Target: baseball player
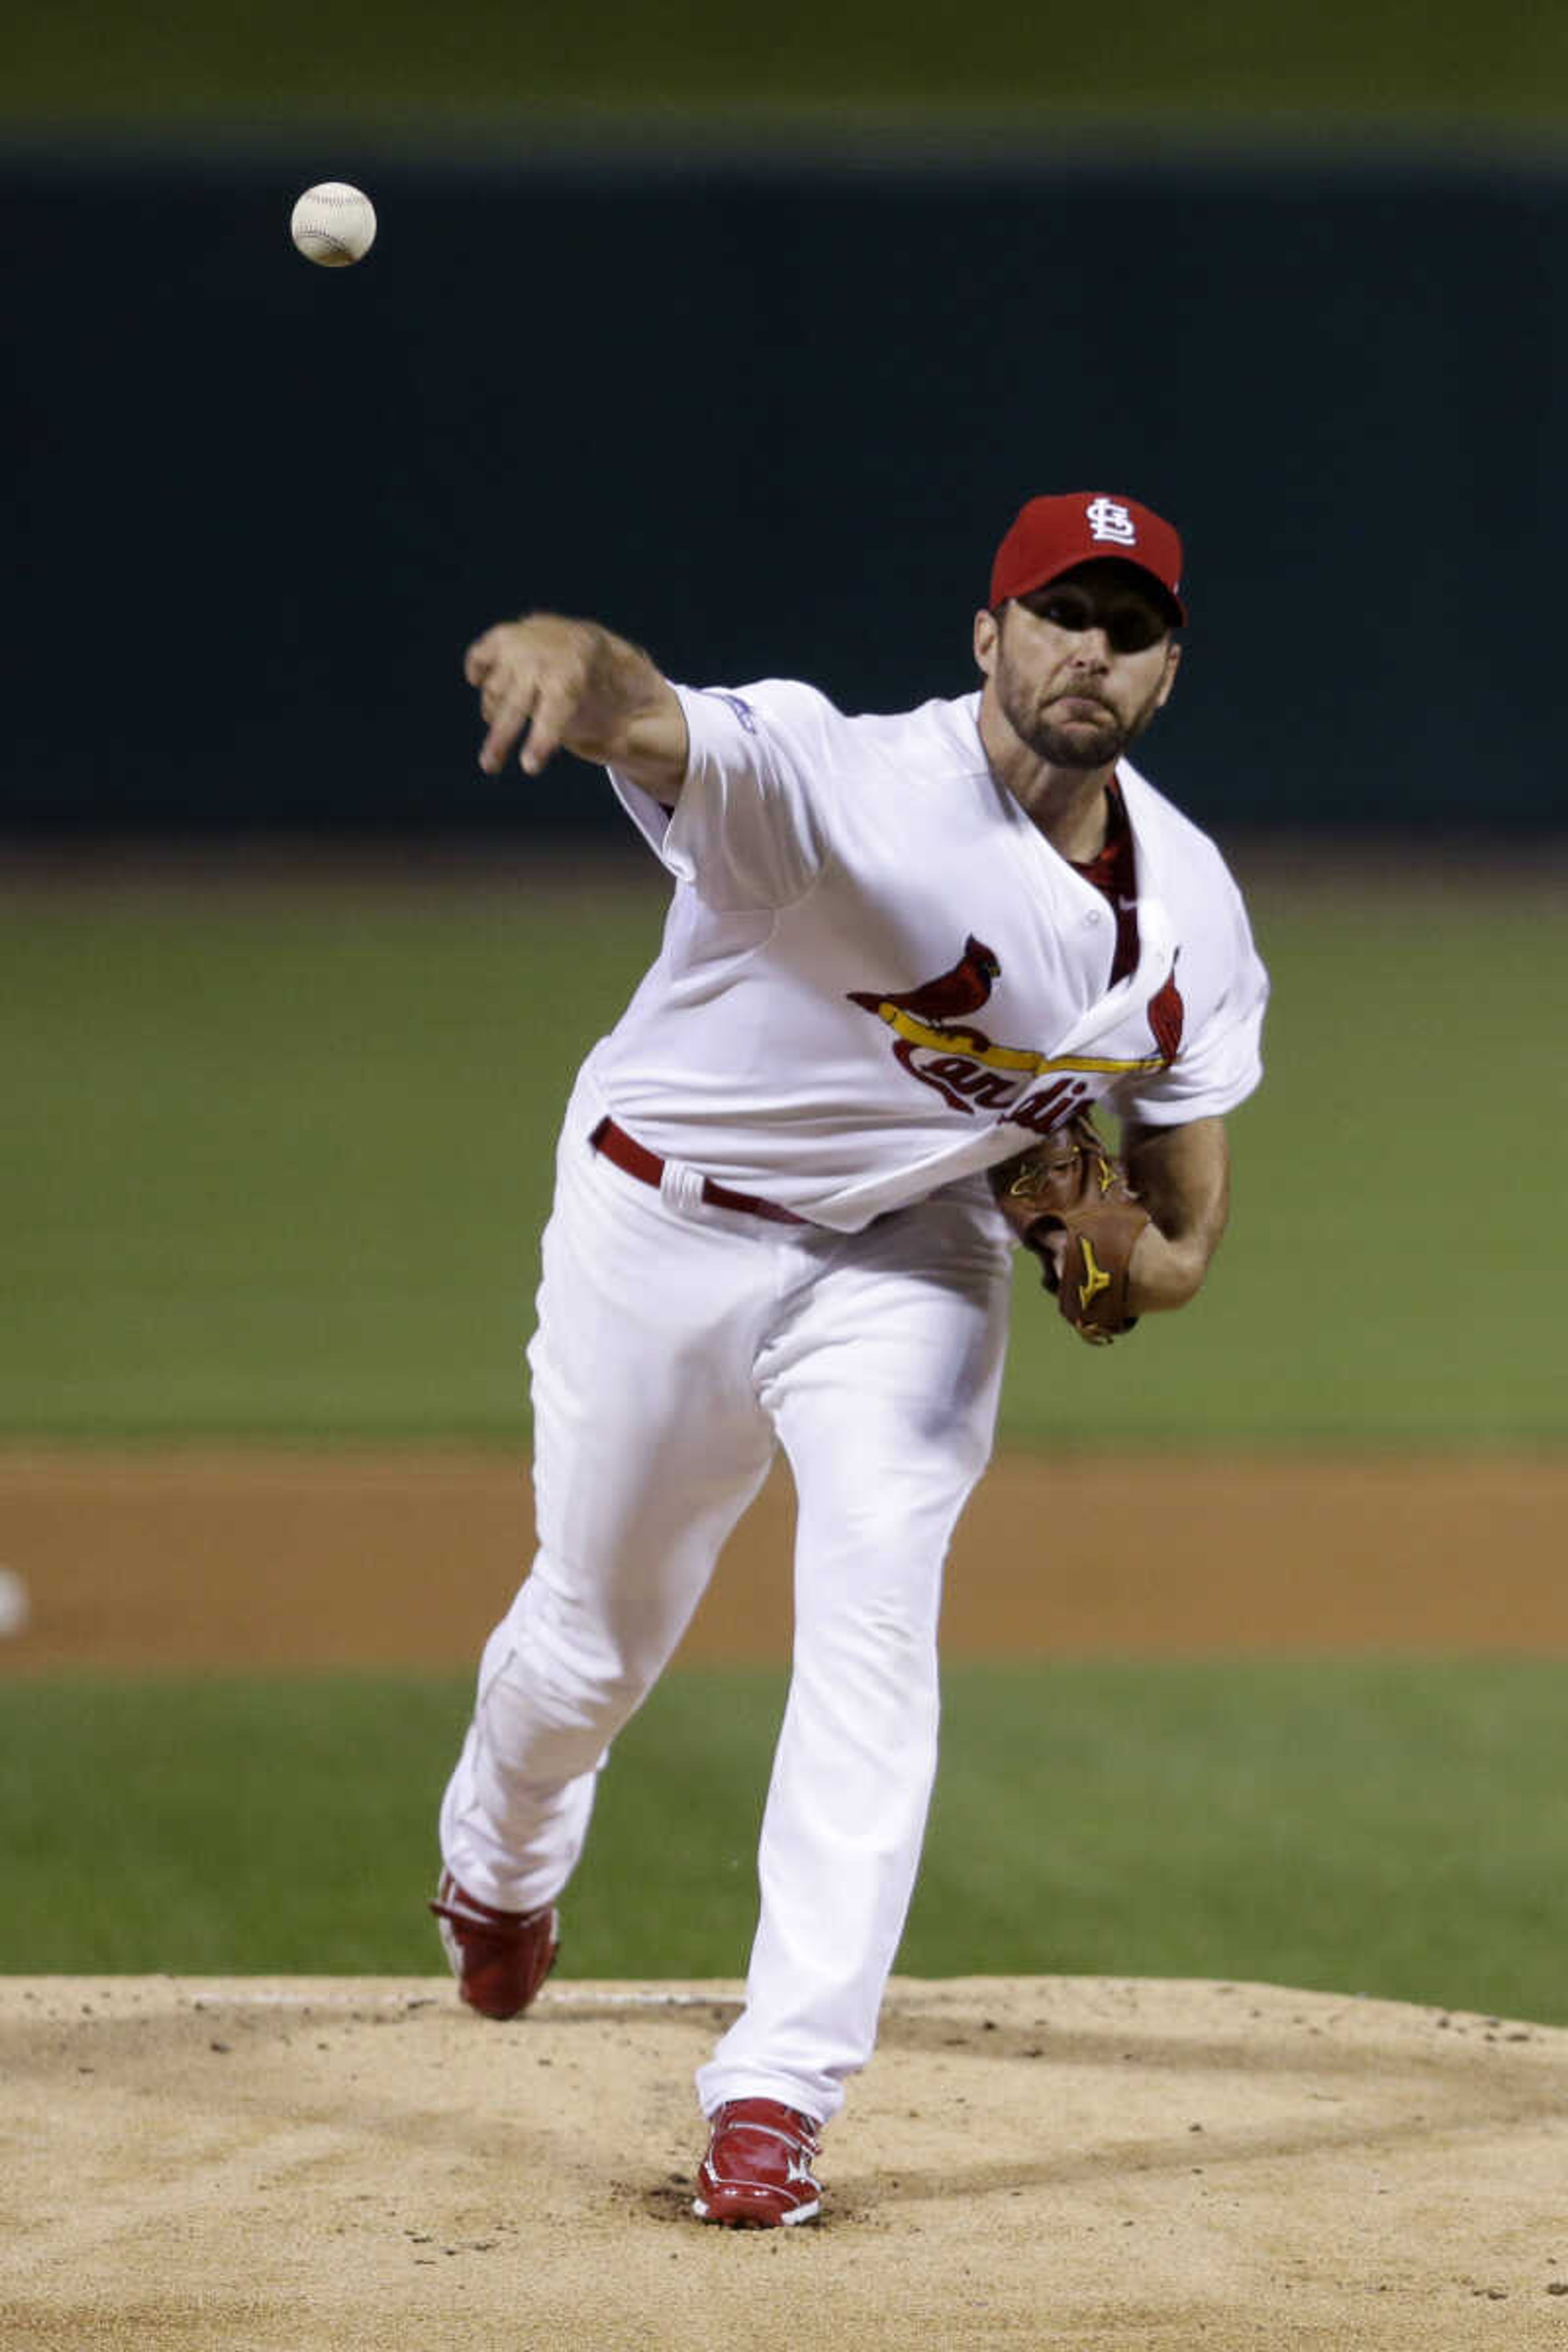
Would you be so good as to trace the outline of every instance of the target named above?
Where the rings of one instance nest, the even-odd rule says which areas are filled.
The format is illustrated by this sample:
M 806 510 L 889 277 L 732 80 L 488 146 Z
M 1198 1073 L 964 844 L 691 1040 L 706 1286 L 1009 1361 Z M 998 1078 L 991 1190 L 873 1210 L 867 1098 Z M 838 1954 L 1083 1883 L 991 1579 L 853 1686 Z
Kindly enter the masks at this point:
M 1173 527 L 1129 497 L 1088 493 L 1031 499 L 1003 538 L 973 635 L 980 691 L 895 716 L 847 717 L 808 684 L 776 679 L 726 692 L 673 686 L 643 652 L 597 625 L 541 614 L 490 628 L 466 656 L 489 729 L 480 766 L 537 774 L 561 747 L 598 762 L 674 883 L 663 947 L 616 1028 L 587 1056 L 565 1116 L 531 1346 L 538 1555 L 482 1655 L 475 1714 L 443 1803 L 437 1918 L 464 2000 L 493 2019 L 524 2010 L 556 1957 L 558 1901 L 583 1851 L 599 1768 L 679 1642 L 725 1540 L 783 1447 L 798 1491 L 793 1675 L 760 1838 L 760 1912 L 742 2011 L 696 2077 L 710 2131 L 693 2210 L 706 2221 L 773 2227 L 816 2215 L 818 2136 L 868 2057 L 918 1866 L 937 1753 L 939 1594 L 950 1536 L 992 1447 L 1016 1241 L 1032 1245 L 1069 1324 L 1100 1339 L 1197 1293 L 1227 1219 L 1226 1115 L 1257 1085 L 1266 985 L 1238 892 L 1215 848 L 1125 757 L 1171 694 L 1180 663 L 1181 544 Z M 1121 1160 L 1089 1121 L 1100 1103 L 1121 1119 Z

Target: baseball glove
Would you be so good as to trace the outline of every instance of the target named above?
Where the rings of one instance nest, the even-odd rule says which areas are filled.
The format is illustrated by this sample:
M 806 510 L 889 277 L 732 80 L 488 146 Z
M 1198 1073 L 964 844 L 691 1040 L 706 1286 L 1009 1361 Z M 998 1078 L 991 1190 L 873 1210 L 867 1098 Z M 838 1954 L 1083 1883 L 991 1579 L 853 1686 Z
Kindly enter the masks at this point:
M 1057 1296 L 1061 1314 L 1086 1342 L 1100 1346 L 1135 1327 L 1137 1318 L 1127 1311 L 1128 1269 L 1135 1244 L 1151 1220 L 1129 1183 L 1124 1165 L 1110 1152 L 1087 1113 L 1081 1113 L 1069 1126 L 989 1171 L 993 1192 L 1013 1232 L 1041 1259 L 1044 1286 Z

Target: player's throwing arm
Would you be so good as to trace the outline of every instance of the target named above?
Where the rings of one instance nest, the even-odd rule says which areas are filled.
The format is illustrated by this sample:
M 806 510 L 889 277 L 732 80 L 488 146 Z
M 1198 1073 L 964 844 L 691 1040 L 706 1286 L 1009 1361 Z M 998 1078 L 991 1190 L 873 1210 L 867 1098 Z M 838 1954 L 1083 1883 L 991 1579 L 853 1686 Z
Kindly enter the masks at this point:
M 679 790 L 688 758 L 688 727 L 677 695 L 648 656 L 637 647 L 595 623 L 537 613 L 489 628 L 468 648 L 464 665 L 467 680 L 479 691 L 481 712 L 489 729 L 479 760 L 484 772 L 498 774 L 520 740 L 519 763 L 527 774 L 537 775 L 563 747 L 587 761 L 613 764 L 649 789 Z

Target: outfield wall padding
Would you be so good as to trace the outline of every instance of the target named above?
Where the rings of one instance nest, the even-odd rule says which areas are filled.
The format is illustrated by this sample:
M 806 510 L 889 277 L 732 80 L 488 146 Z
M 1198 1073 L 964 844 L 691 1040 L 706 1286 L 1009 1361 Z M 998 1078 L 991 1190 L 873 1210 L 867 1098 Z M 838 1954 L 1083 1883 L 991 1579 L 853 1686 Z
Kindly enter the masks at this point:
M 803 674 L 853 708 L 889 708 L 970 684 L 969 626 L 999 530 L 1026 494 L 1079 485 L 1137 491 L 1185 526 L 1193 624 L 1182 693 L 1148 751 L 1156 775 L 1206 823 L 1337 827 L 1560 823 L 1561 796 L 1541 749 L 1556 738 L 1568 180 L 1543 163 L 1054 155 L 1049 144 L 742 157 L 728 150 L 406 152 L 324 133 L 320 142 L 0 152 L 6 366 L 0 398 L 16 465 L 5 584 L 8 678 L 0 749 L 0 831 L 565 832 L 616 823 L 605 794 L 574 774 L 542 786 L 481 778 L 461 649 L 487 622 L 531 604 L 603 614 L 694 683 Z M 288 213 L 300 186 L 327 175 L 359 179 L 381 208 L 378 245 L 357 270 L 313 269 L 289 245 Z

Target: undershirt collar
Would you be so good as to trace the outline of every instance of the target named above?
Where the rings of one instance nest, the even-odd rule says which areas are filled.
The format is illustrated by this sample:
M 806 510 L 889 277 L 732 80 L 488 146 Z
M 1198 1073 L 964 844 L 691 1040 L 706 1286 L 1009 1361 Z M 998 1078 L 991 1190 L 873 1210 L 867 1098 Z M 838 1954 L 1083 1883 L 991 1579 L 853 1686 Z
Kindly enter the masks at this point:
M 1116 919 L 1116 940 L 1110 981 L 1112 986 L 1136 967 L 1139 956 L 1136 857 L 1131 828 L 1119 781 L 1113 775 L 1106 789 L 1107 835 L 1100 851 L 1088 862 L 1070 861 L 1078 873 L 1105 897 Z

